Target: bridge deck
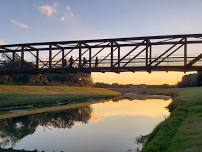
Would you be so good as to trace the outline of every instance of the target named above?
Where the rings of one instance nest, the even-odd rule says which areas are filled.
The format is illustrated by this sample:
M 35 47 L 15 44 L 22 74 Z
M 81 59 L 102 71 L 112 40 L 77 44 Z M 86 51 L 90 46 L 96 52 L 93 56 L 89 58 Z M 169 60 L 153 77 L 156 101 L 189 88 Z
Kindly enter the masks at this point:
M 65 72 L 104 72 L 147 71 L 149 72 L 154 71 L 197 71 L 202 70 L 202 34 L 189 34 L 185 35 L 171 35 L 159 36 L 139 37 L 125 38 L 103 39 L 90 40 L 68 41 L 33 43 L 2 45 L 0 47 L 0 74 L 31 73 L 37 73 L 54 72 L 58 73 Z M 71 55 L 73 60 L 72 62 L 70 61 Z

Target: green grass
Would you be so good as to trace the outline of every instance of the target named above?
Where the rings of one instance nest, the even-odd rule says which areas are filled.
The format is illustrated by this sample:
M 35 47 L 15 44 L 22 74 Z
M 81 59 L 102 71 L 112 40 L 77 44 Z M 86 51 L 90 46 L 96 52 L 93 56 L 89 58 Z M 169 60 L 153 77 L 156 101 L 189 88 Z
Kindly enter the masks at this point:
M 171 116 L 166 120 L 156 127 L 149 137 L 142 151 L 145 152 L 202 152 L 202 87 L 197 87 L 195 88 L 184 88 L 166 89 L 162 90 L 154 89 L 149 90 L 148 93 L 157 94 L 164 94 L 173 96 L 174 98 L 173 102 L 169 105 L 169 109 L 171 112 Z
M 94 99 L 101 98 L 112 97 L 120 95 L 120 93 L 114 91 L 108 90 L 101 88 L 81 87 L 77 87 L 57 86 L 14 86 L 10 85 L 8 86 L 2 85 L 4 86 L 0 86 L 0 108 L 12 107 L 19 106 L 27 106 L 31 105 L 35 106 L 39 105 L 54 104 L 58 102 L 72 102 L 84 100 L 89 99 Z

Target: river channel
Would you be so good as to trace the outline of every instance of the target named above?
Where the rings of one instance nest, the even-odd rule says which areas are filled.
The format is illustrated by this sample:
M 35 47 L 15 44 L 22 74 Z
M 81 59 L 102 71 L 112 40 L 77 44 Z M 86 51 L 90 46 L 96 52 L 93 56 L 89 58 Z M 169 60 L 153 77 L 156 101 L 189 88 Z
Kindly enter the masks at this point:
M 8 148 L 13 147 L 13 149 L 35 150 L 49 152 L 61 152 L 59 151 L 68 152 L 127 152 L 131 151 L 136 152 L 141 149 L 141 145 L 137 143 L 137 138 L 143 135 L 149 134 L 158 124 L 169 116 L 169 112 L 166 106 L 168 106 L 172 99 L 162 100 L 164 99 L 151 99 L 135 100 L 121 99 L 117 101 L 112 101 L 112 100 L 95 103 L 79 107 L 68 109 L 25 116 L 0 120 L 0 144 L 1 148 Z

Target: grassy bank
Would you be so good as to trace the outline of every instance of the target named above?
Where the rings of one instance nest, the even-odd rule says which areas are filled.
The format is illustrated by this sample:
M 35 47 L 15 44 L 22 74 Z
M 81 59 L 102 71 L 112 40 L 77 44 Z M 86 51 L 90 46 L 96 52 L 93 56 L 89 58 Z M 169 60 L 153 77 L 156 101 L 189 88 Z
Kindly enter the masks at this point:
M 185 88 L 165 89 L 161 90 L 157 89 L 151 89 L 147 91 L 147 93 L 156 94 L 160 94 L 169 95 L 173 96 L 174 100 L 170 105 L 169 108 L 171 112 L 171 116 L 166 120 L 156 127 L 156 128 L 150 135 L 148 140 L 143 149 L 143 152 L 201 152 L 202 150 L 202 93 L 202 87 L 194 88 Z
M 1 87 L 0 85 L 0 108 L 14 107 L 19 106 L 28 106 L 30 105 L 35 106 L 51 104 L 55 104 L 61 102 L 68 102 L 79 101 L 88 99 L 92 99 L 103 98 L 112 97 L 120 95 L 120 93 L 113 91 L 101 88 L 81 87 L 77 87 L 57 86 L 14 86 L 10 85 L 10 86 L 6 85 L 6 86 L 2 85 Z
M 2 120 L 10 118 L 14 118 L 23 116 L 36 114 L 50 112 L 59 111 L 64 110 L 77 108 L 81 107 L 88 106 L 97 102 L 98 101 L 91 102 L 93 101 L 87 102 L 87 101 L 85 102 L 71 103 L 59 106 L 51 106 L 36 108 L 31 108 L 28 110 L 17 111 L 15 112 L 16 111 L 11 112 L 9 111 L 5 111 L 0 114 L 0 120 Z

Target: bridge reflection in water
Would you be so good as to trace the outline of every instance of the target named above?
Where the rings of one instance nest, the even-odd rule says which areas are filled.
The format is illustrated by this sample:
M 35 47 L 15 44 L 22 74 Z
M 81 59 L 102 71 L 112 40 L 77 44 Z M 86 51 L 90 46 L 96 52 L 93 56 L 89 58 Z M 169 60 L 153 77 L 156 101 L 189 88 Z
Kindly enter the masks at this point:
M 54 72 L 58 73 L 69 72 L 104 72 L 147 71 L 149 72 L 154 71 L 198 71 L 202 70 L 202 61 L 201 63 L 202 55 L 202 34 L 188 34 L 186 35 L 172 35 L 158 36 L 138 37 L 124 38 L 104 39 L 69 41 L 47 42 L 4 45 L 0 45 L 0 53 L 1 57 L 0 62 L 0 74 L 19 73 L 35 73 Z M 68 62 L 72 55 L 73 62 Z

